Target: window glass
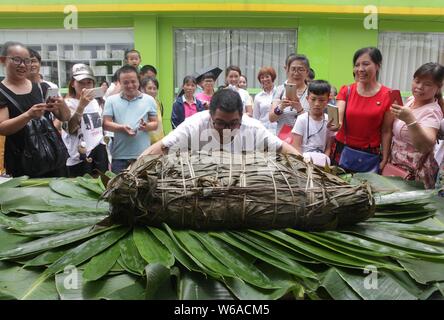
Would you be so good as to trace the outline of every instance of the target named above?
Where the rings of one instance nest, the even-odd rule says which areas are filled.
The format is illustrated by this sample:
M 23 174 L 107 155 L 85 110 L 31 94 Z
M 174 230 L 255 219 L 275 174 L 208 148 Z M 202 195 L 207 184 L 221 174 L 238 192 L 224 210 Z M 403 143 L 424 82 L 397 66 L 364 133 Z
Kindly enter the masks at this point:
M 187 75 L 193 75 L 204 68 L 211 66 L 220 67 L 223 71 L 216 82 L 216 86 L 223 85 L 225 68 L 230 65 L 237 65 L 248 78 L 248 88 L 261 88 L 256 76 L 262 66 L 272 66 L 277 72 L 276 86 L 286 80 L 284 68 L 285 59 L 289 53 L 296 52 L 297 36 L 296 30 L 271 29 L 273 30 L 255 29 L 230 30 L 226 29 L 175 29 L 175 88 L 181 87 L 183 78 Z
M 444 33 L 411 33 L 389 32 L 383 32 L 379 34 L 379 42 L 378 46 L 383 56 L 383 61 L 380 76 L 380 82 L 387 86 L 405 91 L 410 91 L 413 75 L 417 68 L 423 64 L 429 62 L 433 62 L 444 63 Z

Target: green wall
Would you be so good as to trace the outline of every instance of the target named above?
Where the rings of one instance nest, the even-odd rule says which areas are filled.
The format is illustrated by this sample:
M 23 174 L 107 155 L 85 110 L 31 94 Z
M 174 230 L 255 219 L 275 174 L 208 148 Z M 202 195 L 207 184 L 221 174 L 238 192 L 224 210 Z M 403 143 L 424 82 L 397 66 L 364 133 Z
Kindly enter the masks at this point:
M 159 62 L 159 53 L 158 49 L 159 41 L 158 42 L 159 36 L 157 20 L 157 16 L 153 15 L 143 15 L 134 17 L 134 33 L 135 47 L 142 53 L 142 65 L 148 64 L 152 65 L 157 66 Z
M 306 54 L 309 58 L 312 66 L 316 73 L 316 78 L 327 80 L 338 88 L 342 85 L 353 81 L 352 72 L 352 58 L 355 51 L 360 48 L 370 46 L 377 46 L 378 34 L 376 30 L 365 30 L 361 20 L 331 19 L 326 19 L 322 21 L 314 19 L 301 19 L 298 31 L 299 38 L 298 45 L 298 52 Z

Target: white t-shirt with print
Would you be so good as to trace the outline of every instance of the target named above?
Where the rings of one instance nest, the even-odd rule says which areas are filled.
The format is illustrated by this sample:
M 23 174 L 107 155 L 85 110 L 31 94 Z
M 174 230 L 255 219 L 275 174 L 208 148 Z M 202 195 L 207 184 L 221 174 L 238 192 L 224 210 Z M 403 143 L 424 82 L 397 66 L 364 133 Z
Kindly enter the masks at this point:
M 162 145 L 172 150 L 188 151 L 186 150 L 199 151 L 223 150 L 233 153 L 240 153 L 243 151 L 264 151 L 265 147 L 270 151 L 279 150 L 282 146 L 282 141 L 266 129 L 261 122 L 244 114 L 240 128 L 232 131 L 233 139 L 228 138 L 221 145 L 219 135 L 214 128 L 209 111 L 205 110 L 185 119 L 178 127 L 162 139 Z
M 79 156 L 78 147 L 81 140 L 85 141 L 88 156 L 93 149 L 103 142 L 102 115 L 102 109 L 95 98 L 85 107 L 81 120 L 80 127 L 75 134 L 70 134 L 64 130 L 62 132 L 62 138 L 68 150 L 69 156 L 67 160 L 67 166 L 72 166 L 81 162 Z M 80 100 L 73 98 L 67 98 L 65 101 L 70 110 L 72 116 L 76 111 Z
M 309 117 L 309 113 L 305 112 L 297 117 L 295 124 L 293 128 L 292 133 L 302 136 L 302 153 L 311 152 L 319 152 L 323 153 L 327 145 L 328 138 L 331 138 L 334 133 L 327 129 L 328 120 L 328 116 L 324 113 L 324 119 L 319 121 Z

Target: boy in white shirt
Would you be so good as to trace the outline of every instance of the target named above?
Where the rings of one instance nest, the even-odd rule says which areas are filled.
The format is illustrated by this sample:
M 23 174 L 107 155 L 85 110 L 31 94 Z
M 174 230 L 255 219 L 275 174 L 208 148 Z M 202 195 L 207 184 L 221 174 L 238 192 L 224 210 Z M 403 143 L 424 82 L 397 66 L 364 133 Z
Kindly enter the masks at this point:
M 304 113 L 297 118 L 292 131 L 294 138 L 293 146 L 307 158 L 311 159 L 315 165 L 325 166 L 330 164 L 329 158 L 330 154 L 331 139 L 334 133 L 327 128 L 330 126 L 327 116 L 324 112 L 328 104 L 331 87 L 327 81 L 321 80 L 315 80 L 310 83 L 308 87 L 308 92 L 307 99 L 310 107 L 309 111 Z

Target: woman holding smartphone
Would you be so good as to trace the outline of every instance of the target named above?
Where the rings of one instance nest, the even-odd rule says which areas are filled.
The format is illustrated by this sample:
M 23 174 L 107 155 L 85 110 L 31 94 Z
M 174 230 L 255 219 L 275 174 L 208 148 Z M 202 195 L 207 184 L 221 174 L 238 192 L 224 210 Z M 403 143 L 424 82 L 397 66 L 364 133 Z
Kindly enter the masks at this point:
M 307 99 L 307 88 L 306 81 L 310 67 L 309 61 L 305 55 L 291 54 L 286 58 L 285 68 L 287 75 L 287 79 L 283 85 L 278 86 L 274 94 L 272 106 L 269 113 L 269 119 L 271 123 L 277 122 L 277 133 L 279 134 L 284 127 L 287 127 L 287 131 L 291 136 L 291 130 L 295 124 L 297 116 L 310 109 Z M 290 90 L 292 94 L 290 95 Z M 287 96 L 288 93 L 290 97 Z
M 102 127 L 102 109 L 95 98 L 98 90 L 94 87 L 96 80 L 90 67 L 84 64 L 75 64 L 72 68 L 72 78 L 68 86 L 68 94 L 65 100 L 71 112 L 71 116 L 68 122 L 67 128 L 62 132 L 63 139 L 68 149 L 69 155 L 67 162 L 68 173 L 70 177 L 82 176 L 87 173 L 93 175 L 97 173 L 97 171 L 104 172 L 109 169 L 109 162 Z
M 60 164 L 52 164 L 52 171 L 42 172 L 34 172 L 30 174 L 28 168 L 34 165 L 30 163 L 22 163 L 25 145 L 25 141 L 29 139 L 28 132 L 25 127 L 33 121 L 40 119 L 39 124 L 43 126 L 47 125 L 48 130 L 55 129 L 52 122 L 52 114 L 61 121 L 65 121 L 69 119 L 69 111 L 62 97 L 53 97 L 47 102 L 44 101 L 44 97 L 41 89 L 38 84 L 31 82 L 27 77 L 30 71 L 32 61 L 31 60 L 29 51 L 23 44 L 16 42 L 6 42 L 0 54 L 0 63 L 4 66 L 5 77 L 0 84 L 0 135 L 6 136 L 5 147 L 5 166 L 7 174 L 14 177 L 18 176 L 27 175 L 34 177 L 58 177 L 65 176 L 66 169 L 64 161 L 64 155 L 60 155 Z M 39 162 L 36 157 L 34 164 Z M 63 145 L 61 140 L 59 145 Z
M 424 182 L 425 188 L 434 188 L 436 176 L 438 172 L 438 165 L 435 159 L 433 150 L 437 140 L 437 135 L 443 115 L 444 104 L 441 90 L 443 85 L 444 77 L 444 67 L 437 63 L 430 63 L 425 64 L 418 68 L 414 74 L 412 84 L 412 96 L 407 101 L 406 105 L 393 104 L 390 109 L 395 118 L 393 126 L 393 139 L 390 163 L 406 171 L 410 174 L 409 178 Z

